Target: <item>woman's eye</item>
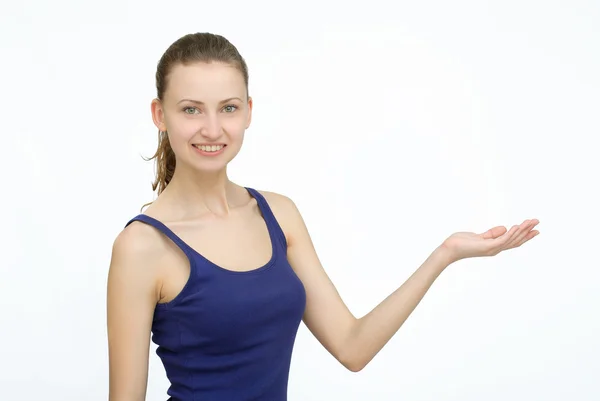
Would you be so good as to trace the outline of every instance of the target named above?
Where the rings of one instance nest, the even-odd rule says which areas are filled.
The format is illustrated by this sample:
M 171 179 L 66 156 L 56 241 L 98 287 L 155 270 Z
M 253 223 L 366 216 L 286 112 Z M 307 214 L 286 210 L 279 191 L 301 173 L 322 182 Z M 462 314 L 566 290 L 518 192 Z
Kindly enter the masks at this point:
M 182 110 L 187 114 L 197 114 L 200 112 L 197 108 L 193 107 L 186 107 Z M 223 108 L 223 110 L 227 113 L 231 113 L 237 110 L 238 108 L 237 106 L 233 105 L 228 105 Z

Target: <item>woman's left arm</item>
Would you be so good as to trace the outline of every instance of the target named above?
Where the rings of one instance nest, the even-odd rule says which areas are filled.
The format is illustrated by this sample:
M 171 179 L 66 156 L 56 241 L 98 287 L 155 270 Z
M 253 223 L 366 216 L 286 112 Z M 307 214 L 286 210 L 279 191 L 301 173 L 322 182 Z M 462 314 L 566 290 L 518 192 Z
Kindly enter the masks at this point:
M 396 333 L 421 301 L 438 276 L 453 262 L 464 258 L 478 256 L 492 256 L 504 249 L 519 246 L 537 234 L 532 228 L 538 221 L 528 220 L 519 226 L 513 226 L 509 232 L 499 226 L 482 234 L 466 233 L 458 233 L 451 236 L 432 252 L 429 256 L 403 284 L 366 315 L 357 319 L 345 304 L 320 262 L 306 226 L 301 215 L 293 202 L 284 196 L 271 193 L 265 193 L 286 235 L 288 246 L 288 261 L 304 285 L 307 295 L 307 303 L 304 318 L 305 324 L 322 345 L 341 363 L 349 370 L 357 372 L 364 368 Z

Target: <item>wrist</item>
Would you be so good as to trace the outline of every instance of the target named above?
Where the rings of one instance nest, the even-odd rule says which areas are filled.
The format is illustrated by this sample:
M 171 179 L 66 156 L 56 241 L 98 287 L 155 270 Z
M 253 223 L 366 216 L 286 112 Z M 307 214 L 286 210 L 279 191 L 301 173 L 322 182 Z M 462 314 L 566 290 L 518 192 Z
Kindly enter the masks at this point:
M 439 245 L 432 253 L 431 257 L 436 260 L 438 265 L 441 266 L 441 270 L 443 270 L 451 264 L 457 261 L 452 251 L 443 244 Z

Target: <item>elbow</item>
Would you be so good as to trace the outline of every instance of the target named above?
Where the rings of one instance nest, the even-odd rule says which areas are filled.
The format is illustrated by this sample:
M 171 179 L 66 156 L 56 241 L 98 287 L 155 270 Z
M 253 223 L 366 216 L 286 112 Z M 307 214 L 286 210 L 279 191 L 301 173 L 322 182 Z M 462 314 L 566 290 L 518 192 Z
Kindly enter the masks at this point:
M 365 368 L 366 364 L 358 360 L 354 360 L 356 361 L 347 361 L 343 363 L 343 366 L 351 372 L 356 373 L 360 372 L 361 371 Z
M 354 364 L 350 365 L 350 364 L 345 366 L 348 370 L 354 373 L 357 373 L 363 370 L 366 365 L 362 364 Z
M 343 345 L 338 348 L 337 359 L 346 369 L 353 373 L 357 373 L 363 370 L 369 362 L 370 358 L 368 358 L 357 339 L 354 330 L 351 330 L 349 335 L 346 337 L 346 341 L 344 341 Z
M 357 373 L 361 371 L 365 368 L 367 364 L 364 360 L 364 358 L 362 358 L 355 352 L 350 352 L 339 357 L 338 360 L 346 369 L 354 373 Z

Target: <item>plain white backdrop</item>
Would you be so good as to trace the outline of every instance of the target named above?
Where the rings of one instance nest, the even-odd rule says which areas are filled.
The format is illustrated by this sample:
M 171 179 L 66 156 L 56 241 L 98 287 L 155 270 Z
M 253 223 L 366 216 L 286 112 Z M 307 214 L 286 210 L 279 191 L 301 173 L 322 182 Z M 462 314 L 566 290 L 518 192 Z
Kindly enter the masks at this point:
M 153 164 L 141 159 L 154 153 L 157 137 L 150 113 L 156 63 L 168 45 L 187 32 L 206 31 L 222 34 L 236 45 L 249 64 L 255 115 L 241 152 L 228 171 L 237 184 L 283 193 L 298 203 L 324 266 L 354 314 L 363 316 L 399 286 L 447 236 L 457 231 L 483 231 L 493 226 L 517 224 L 528 218 L 539 218 L 541 234 L 525 246 L 491 258 L 460 261 L 444 272 L 400 331 L 362 373 L 350 373 L 337 363 L 302 325 L 296 342 L 289 383 L 289 401 L 360 400 L 459 401 L 588 401 L 600 399 L 597 382 L 600 371 L 600 264 L 598 260 L 600 92 L 600 5 L 594 1 L 517 1 L 327 2 L 228 1 L 217 2 L 102 1 L 3 1 L 0 8 L 2 151 L 2 225 L 0 289 L 0 399 L 15 401 L 98 401 L 108 399 L 108 369 L 105 313 L 106 279 L 114 236 L 152 198 Z M 147 401 L 165 400 L 168 382 L 152 348 Z

